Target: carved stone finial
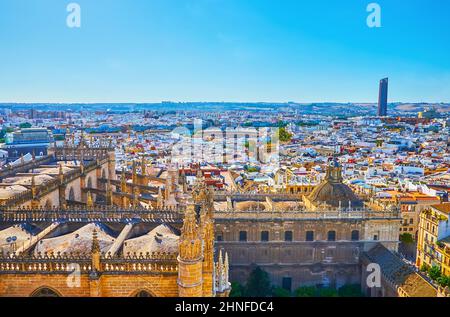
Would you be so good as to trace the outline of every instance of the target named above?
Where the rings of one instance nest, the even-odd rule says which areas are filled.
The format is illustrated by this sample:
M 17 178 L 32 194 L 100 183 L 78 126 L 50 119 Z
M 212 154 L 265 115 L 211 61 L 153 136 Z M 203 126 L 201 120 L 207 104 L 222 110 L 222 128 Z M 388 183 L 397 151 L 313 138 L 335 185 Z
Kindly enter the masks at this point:
M 100 247 L 97 235 L 97 230 L 95 229 L 94 228 L 92 236 L 92 240 L 91 253 L 99 253 L 100 251 Z

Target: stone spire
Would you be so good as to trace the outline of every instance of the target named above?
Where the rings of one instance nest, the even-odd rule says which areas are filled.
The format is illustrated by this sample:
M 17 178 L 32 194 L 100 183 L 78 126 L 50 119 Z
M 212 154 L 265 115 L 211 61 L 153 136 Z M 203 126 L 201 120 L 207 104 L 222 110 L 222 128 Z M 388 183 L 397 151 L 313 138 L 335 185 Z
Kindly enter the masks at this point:
M 228 254 L 229 253 L 225 252 L 224 269 L 224 276 L 226 285 L 228 286 L 229 270 L 229 259 Z
M 135 161 L 133 161 L 132 166 L 132 182 L 133 184 L 137 184 L 137 172 L 136 165 Z
M 97 234 L 97 230 L 94 228 L 92 236 L 92 238 L 91 253 L 101 252 L 100 251 L 100 247 Z
M 94 206 L 94 205 L 91 193 L 92 192 L 88 191 L 87 196 L 87 207 L 89 208 L 93 208 Z
M 59 174 L 58 174 L 61 185 L 64 181 L 64 175 L 63 171 L 62 164 L 59 164 Z
M 180 297 L 201 297 L 203 293 L 202 254 L 202 241 L 197 223 L 194 204 L 188 204 L 179 241 L 178 269 L 178 289 Z
M 195 259 L 201 256 L 201 247 L 200 249 L 201 242 L 195 211 L 195 205 L 189 204 L 186 211 L 184 221 L 183 220 L 182 232 L 180 238 L 180 254 L 183 259 Z M 182 243 L 184 244 L 182 248 Z
M 125 169 L 123 166 L 121 174 L 121 192 L 125 193 L 126 191 L 126 180 Z
M 31 204 L 32 209 L 36 209 L 39 208 L 40 204 L 40 201 L 38 197 L 38 187 L 36 186 L 35 179 L 35 175 L 32 175 L 31 180 L 31 193 L 32 197 Z
M 141 175 L 145 176 L 146 174 L 146 161 L 144 156 L 142 156 L 141 161 Z
M 35 175 L 32 175 L 31 180 L 31 188 L 32 198 L 35 199 L 37 198 L 37 189 L 35 181 Z
M 208 209 L 207 204 L 202 204 L 201 206 L 197 205 L 197 209 L 199 206 L 201 209 L 200 218 L 201 232 L 203 244 L 203 264 L 202 268 L 203 272 L 203 297 L 209 297 L 214 295 L 214 277 L 213 279 L 214 271 L 214 240 L 215 236 L 214 231 L 214 221 Z
M 96 276 L 96 272 L 100 271 L 100 261 L 101 251 L 99 242 L 97 236 L 97 231 L 95 227 L 92 234 L 91 257 L 92 257 L 92 270 Z
M 216 273 L 215 275 L 216 279 L 215 283 L 216 287 L 215 291 L 216 291 L 217 296 L 222 297 L 227 296 L 230 290 L 230 285 L 228 276 L 229 268 L 229 264 L 228 255 L 229 254 L 225 253 L 225 260 L 223 260 L 222 254 L 222 250 L 219 251 L 219 256 L 218 261 L 216 264 Z
M 137 208 L 139 205 L 139 188 L 136 186 L 134 186 L 133 189 L 133 207 Z

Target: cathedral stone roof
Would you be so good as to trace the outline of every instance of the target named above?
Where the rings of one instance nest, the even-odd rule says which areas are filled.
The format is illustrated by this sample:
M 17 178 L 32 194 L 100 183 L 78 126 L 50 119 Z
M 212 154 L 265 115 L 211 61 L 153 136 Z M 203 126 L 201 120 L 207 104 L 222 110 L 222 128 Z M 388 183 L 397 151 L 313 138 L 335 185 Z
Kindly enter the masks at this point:
M 378 244 L 373 248 L 362 255 L 366 258 L 366 261 L 379 264 L 383 275 L 392 283 L 397 287 L 400 287 L 410 297 L 436 297 L 437 293 L 436 289 L 397 256 L 381 244 Z
M 362 202 L 354 193 L 350 187 L 342 183 L 341 167 L 335 159 L 330 162 L 325 180 L 317 186 L 313 190 L 308 197 L 308 200 L 313 204 L 317 206 L 323 204 L 329 205 L 335 207 L 349 208 L 350 204 L 352 208 L 357 207 L 362 207 Z
M 36 246 L 34 250 L 35 254 L 48 252 L 48 254 L 52 252 L 56 254 L 58 252 L 64 253 L 64 252 L 68 253 L 72 252 L 81 254 L 91 252 L 93 231 L 97 230 L 97 238 L 100 246 L 101 252 L 107 252 L 115 240 L 115 239 L 106 232 L 101 224 L 90 223 L 71 233 L 52 238 L 42 239 Z
M 123 252 L 125 255 L 129 253 L 141 253 L 145 254 L 148 252 L 159 252 L 174 253 L 178 252 L 179 233 L 170 226 L 166 224 L 163 224 L 158 226 L 149 232 L 145 235 L 135 238 L 129 239 L 124 242 L 123 248 Z

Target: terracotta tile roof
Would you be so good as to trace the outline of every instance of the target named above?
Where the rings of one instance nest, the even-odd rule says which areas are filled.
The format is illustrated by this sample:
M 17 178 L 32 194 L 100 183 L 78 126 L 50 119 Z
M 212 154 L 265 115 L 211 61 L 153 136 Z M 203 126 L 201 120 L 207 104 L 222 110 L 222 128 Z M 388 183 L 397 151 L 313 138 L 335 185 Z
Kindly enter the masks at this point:
M 450 203 L 444 203 L 442 204 L 434 205 L 431 207 L 441 212 L 448 214 L 450 213 Z

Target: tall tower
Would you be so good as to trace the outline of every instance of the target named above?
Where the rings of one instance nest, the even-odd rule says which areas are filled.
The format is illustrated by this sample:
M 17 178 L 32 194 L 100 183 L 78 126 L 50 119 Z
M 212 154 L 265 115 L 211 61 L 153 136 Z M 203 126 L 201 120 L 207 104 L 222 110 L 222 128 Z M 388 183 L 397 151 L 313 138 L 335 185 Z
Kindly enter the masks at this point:
M 380 80 L 379 89 L 378 111 L 378 116 L 380 117 L 387 116 L 387 111 L 388 91 L 388 78 L 383 78 L 385 79 Z
M 199 227 L 196 220 L 195 205 L 193 204 L 189 204 L 186 211 L 181 234 L 179 244 L 178 267 L 178 288 L 180 297 L 202 297 L 203 293 L 203 282 L 202 269 L 203 265 L 202 246 L 202 242 Z

